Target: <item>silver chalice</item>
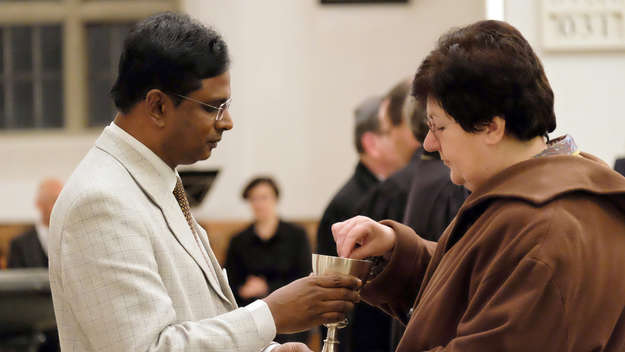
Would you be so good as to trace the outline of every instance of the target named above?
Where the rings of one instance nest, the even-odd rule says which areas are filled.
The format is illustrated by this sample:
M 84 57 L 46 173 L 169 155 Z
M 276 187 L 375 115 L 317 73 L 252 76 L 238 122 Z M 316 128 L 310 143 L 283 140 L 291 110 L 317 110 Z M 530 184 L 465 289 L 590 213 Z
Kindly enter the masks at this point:
M 316 254 L 312 254 L 312 266 L 314 275 L 322 275 L 336 273 L 348 275 L 358 278 L 364 282 L 369 274 L 372 262 L 365 260 L 361 260 Z M 327 336 L 324 342 L 322 352 L 337 352 L 339 342 L 336 336 L 336 330 L 343 328 L 348 324 L 347 318 L 342 321 L 334 323 L 324 324 L 327 328 Z

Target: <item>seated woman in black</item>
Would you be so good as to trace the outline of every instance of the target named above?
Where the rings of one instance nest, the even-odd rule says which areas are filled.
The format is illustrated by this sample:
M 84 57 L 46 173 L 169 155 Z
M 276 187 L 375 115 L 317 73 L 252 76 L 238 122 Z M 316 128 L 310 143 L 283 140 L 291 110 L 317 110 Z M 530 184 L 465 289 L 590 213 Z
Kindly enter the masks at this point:
M 240 306 L 246 305 L 257 299 L 265 297 L 273 291 L 295 280 L 308 275 L 312 270 L 310 245 L 304 229 L 294 224 L 281 220 L 277 212 L 277 206 L 279 195 L 279 190 L 274 180 L 269 177 L 256 177 L 245 187 L 242 194 L 243 198 L 249 202 L 254 216 L 254 222 L 247 228 L 233 237 L 228 248 L 225 266 L 227 270 L 231 288 Z M 309 332 L 276 336 L 275 341 L 282 343 L 293 341 L 307 343 Z

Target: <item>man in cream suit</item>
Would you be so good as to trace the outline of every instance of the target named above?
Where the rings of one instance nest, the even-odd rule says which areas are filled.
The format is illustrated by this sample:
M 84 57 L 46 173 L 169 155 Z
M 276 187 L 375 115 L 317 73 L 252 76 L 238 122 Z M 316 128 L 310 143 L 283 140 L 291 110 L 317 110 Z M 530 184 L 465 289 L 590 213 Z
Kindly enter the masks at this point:
M 300 331 L 323 323 L 342 319 L 358 297 L 354 290 L 361 284 L 358 280 L 344 276 L 322 277 L 310 276 L 296 281 L 245 307 L 237 308 L 226 278 L 212 252 L 205 232 L 192 218 L 175 167 L 181 164 L 187 164 L 208 158 L 224 132 L 234 127 L 229 113 L 230 91 L 229 59 L 226 45 L 217 33 L 183 15 L 168 13 L 147 18 L 133 29 L 124 43 L 117 80 L 111 92 L 120 112 L 102 134 L 71 176 L 57 202 L 52 215 L 49 246 L 51 285 L 62 350 L 66 352 L 111 351 L 309 351 L 303 344 L 278 345 L 271 342 L 275 334 Z

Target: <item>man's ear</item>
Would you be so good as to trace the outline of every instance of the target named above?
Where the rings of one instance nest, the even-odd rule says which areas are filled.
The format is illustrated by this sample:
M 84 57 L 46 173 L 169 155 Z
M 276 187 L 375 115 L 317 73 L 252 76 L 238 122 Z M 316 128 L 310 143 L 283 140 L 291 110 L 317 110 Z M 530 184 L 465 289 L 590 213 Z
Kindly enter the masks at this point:
M 496 116 L 492 118 L 491 122 L 486 125 L 483 132 L 485 133 L 486 143 L 493 145 L 499 143 L 505 137 L 506 123 L 504 119 L 499 116 Z
M 377 137 L 375 133 L 371 132 L 365 132 L 361 137 L 361 143 L 363 147 L 364 154 L 369 155 L 375 158 L 376 157 L 378 156 L 377 139 Z
M 168 106 L 171 102 L 165 93 L 158 89 L 153 89 L 148 92 L 144 100 L 146 113 L 150 118 L 153 123 L 157 126 L 161 128 L 165 126 L 165 115 L 169 107 Z

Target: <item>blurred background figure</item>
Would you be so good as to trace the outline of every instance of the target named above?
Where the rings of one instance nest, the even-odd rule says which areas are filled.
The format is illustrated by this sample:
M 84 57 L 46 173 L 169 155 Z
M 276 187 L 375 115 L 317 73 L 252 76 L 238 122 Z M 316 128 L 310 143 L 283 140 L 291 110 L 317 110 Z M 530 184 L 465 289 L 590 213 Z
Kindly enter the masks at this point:
M 355 146 L 360 158 L 353 175 L 334 197 L 324 212 L 318 229 L 317 240 L 317 253 L 337 256 L 336 247 L 331 230 L 331 225 L 357 215 L 365 196 L 381 182 L 408 164 L 419 145 L 410 129 L 410 125 L 402 112 L 404 102 L 410 88 L 410 81 L 402 80 L 391 89 L 382 99 L 375 97 L 366 99 L 355 110 Z M 339 330 L 340 352 L 351 351 L 367 352 L 388 351 L 392 348 L 391 333 L 391 318 L 377 308 L 359 303 L 353 311 L 350 323 L 346 328 Z
M 337 255 L 336 248 L 331 231 L 331 225 L 355 215 L 364 196 L 377 184 L 408 164 L 419 144 L 411 132 L 409 123 L 402 114 L 403 104 L 410 88 L 410 81 L 404 80 L 396 85 L 381 99 L 377 97 L 372 97 L 365 100 L 356 108 L 355 113 L 354 143 L 359 157 L 359 161 L 352 176 L 335 195 L 325 210 L 319 225 L 317 237 L 317 253 L 331 255 Z
M 367 192 L 396 169 L 396 164 L 392 161 L 398 159 L 388 151 L 392 145 L 388 136 L 389 121 L 384 119 L 382 112 L 382 97 L 371 97 L 366 99 L 358 105 L 354 113 L 355 120 L 354 137 L 355 146 L 359 156 L 359 161 L 351 177 L 334 196 L 324 212 L 317 231 L 317 253 L 327 255 L 337 256 L 337 252 L 331 229 L 332 224 L 349 218 L 354 214 L 356 205 Z M 339 342 L 339 352 L 345 352 L 352 351 L 355 338 L 354 327 L 354 318 L 352 314 L 349 326 L 337 331 Z M 389 332 L 389 320 L 384 314 L 377 314 L 380 320 L 376 322 L 380 325 L 377 332 Z M 327 331 L 326 327 L 321 327 L 322 334 L 321 341 L 325 338 Z
M 403 110 L 406 97 L 410 90 L 412 79 L 404 79 L 396 84 L 388 91 L 380 109 L 380 114 L 383 116 L 382 121 L 384 131 L 388 131 L 389 138 L 393 145 L 392 150 L 389 150 L 387 157 L 393 161 L 393 173 L 406 166 L 410 161 L 420 144 L 416 139 L 410 128 L 410 122 Z
M 225 265 L 232 290 L 239 306 L 246 305 L 297 279 L 308 275 L 312 272 L 311 249 L 305 230 L 297 225 L 281 220 L 277 208 L 280 192 L 276 182 L 270 177 L 261 176 L 253 178 L 246 186 L 242 193 L 242 197 L 249 202 L 254 218 L 253 223 L 244 230 L 233 237 L 228 248 Z M 308 342 L 309 331 L 285 335 L 278 335 L 274 340 L 281 343 L 288 342 Z
M 48 267 L 47 240 L 51 213 L 55 202 L 63 187 L 63 183 L 56 179 L 45 179 L 40 184 L 37 192 L 35 204 L 39 213 L 39 218 L 33 227 L 12 239 L 10 243 L 10 249 L 7 264 L 7 268 Z
M 389 92 L 391 97 L 389 107 L 390 116 L 401 118 L 403 128 L 409 127 L 418 147 L 413 153 L 408 164 L 371 189 L 360 201 L 356 211 L 356 215 L 364 215 L 376 220 L 388 219 L 402 222 L 411 227 L 425 238 L 436 242 L 445 228 L 449 224 L 468 195 L 468 191 L 464 187 L 455 185 L 450 180 L 448 167 L 443 164 L 438 153 L 429 153 L 423 149 L 422 144 L 428 131 L 426 122 L 427 116 L 425 107 L 410 95 L 410 80 L 401 82 Z M 394 351 L 403 333 L 403 325 L 396 320 L 391 321 L 390 351 Z M 383 322 L 390 319 L 385 316 L 378 318 Z M 357 308 L 372 310 L 370 306 L 365 306 Z M 405 147 L 405 152 L 412 149 Z M 411 142 L 407 146 L 413 146 Z
M 397 121 L 394 133 L 401 137 L 396 138 L 398 146 L 395 155 L 402 160 L 401 165 L 406 165 L 392 174 L 382 182 L 371 189 L 367 193 L 359 202 L 356 208 L 355 215 L 364 215 L 377 220 L 390 219 L 399 221 L 403 219 L 406 207 L 408 193 L 423 153 L 421 146 L 422 139 L 416 138 L 420 128 L 420 118 L 425 118 L 425 110 L 413 108 L 406 112 L 406 101 L 410 91 L 411 80 L 407 79 L 398 83 L 388 94 L 387 104 L 384 112 L 390 121 Z M 413 114 L 418 116 L 414 119 Z
M 319 225 L 317 235 L 317 253 L 327 255 L 337 256 L 336 246 L 331 231 L 331 225 L 337 222 L 342 221 L 352 216 L 355 210 L 355 206 L 366 193 L 370 189 L 382 179 L 393 172 L 395 168 L 388 158 L 389 153 L 384 149 L 390 145 L 382 127 L 384 118 L 379 113 L 382 102 L 382 97 L 369 97 L 359 104 L 354 113 L 355 120 L 354 137 L 355 146 L 358 153 L 359 159 L 354 172 L 349 179 L 334 196 L 325 210 Z

